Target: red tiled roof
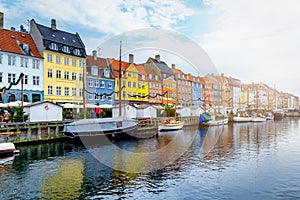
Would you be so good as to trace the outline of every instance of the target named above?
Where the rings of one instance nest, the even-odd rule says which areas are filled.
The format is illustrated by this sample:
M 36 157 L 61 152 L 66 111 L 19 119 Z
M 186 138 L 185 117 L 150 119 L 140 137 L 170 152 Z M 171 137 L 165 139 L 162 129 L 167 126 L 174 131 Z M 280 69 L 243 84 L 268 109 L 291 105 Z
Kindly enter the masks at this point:
M 110 64 L 111 64 L 114 76 L 117 77 L 119 76 L 119 62 L 120 64 L 119 60 L 109 59 Z M 126 62 L 122 61 L 121 64 L 121 70 L 124 71 L 129 67 L 131 63 Z
M 30 34 L 22 32 L 13 31 L 4 29 L 0 30 L 0 50 L 7 52 L 23 55 L 26 55 L 23 51 L 19 45 L 25 44 L 28 44 L 32 56 L 36 57 L 43 58 L 39 52 Z M 18 43 L 19 40 L 19 44 Z
M 106 59 L 97 57 L 97 60 L 95 60 L 93 56 L 89 55 L 88 54 L 86 61 L 87 59 L 86 64 L 86 66 L 96 66 L 100 69 L 106 69 L 107 67 Z

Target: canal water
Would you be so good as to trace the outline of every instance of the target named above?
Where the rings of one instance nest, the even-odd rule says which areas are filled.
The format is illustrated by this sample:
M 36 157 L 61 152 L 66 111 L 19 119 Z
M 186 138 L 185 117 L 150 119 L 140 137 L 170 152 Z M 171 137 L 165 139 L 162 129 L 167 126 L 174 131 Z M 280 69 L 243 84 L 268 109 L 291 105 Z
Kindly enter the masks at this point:
M 150 139 L 111 141 L 99 138 L 81 143 L 77 141 L 64 142 L 18 147 L 20 155 L 0 165 L 0 199 L 300 199 L 300 118 L 286 118 L 278 121 L 269 121 L 262 123 L 250 123 L 230 124 L 225 127 L 217 127 L 199 130 L 195 127 L 188 127 L 181 131 L 167 132 Z

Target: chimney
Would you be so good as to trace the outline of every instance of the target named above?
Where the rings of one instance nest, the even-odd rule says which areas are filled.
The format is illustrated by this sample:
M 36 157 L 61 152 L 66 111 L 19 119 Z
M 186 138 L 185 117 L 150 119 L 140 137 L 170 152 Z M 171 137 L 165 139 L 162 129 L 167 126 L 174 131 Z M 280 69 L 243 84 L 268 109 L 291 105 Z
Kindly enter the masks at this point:
M 155 55 L 155 59 L 159 62 L 160 62 L 160 55 Z
M 221 76 L 224 77 L 224 73 L 221 73 Z
M 96 60 L 97 60 L 97 51 L 95 50 L 92 51 L 93 59 Z
M 55 19 L 51 19 L 51 28 L 54 30 L 56 30 L 56 20 Z
M 133 64 L 134 62 L 134 55 L 133 54 L 129 54 L 129 63 Z
M 4 13 L 0 12 L 0 30 L 3 29 L 4 19 Z
M 172 69 L 175 69 L 175 64 L 172 64 Z

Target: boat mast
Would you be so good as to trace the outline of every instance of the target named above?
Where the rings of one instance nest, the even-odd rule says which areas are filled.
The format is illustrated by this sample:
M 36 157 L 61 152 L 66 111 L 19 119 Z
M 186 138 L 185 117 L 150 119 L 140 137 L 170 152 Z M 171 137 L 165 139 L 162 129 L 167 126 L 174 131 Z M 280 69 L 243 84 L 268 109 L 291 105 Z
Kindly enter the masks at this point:
M 86 119 L 86 85 L 85 87 L 86 81 L 86 71 L 85 64 L 87 63 L 83 62 L 83 118 Z
M 121 53 L 122 41 L 120 41 L 120 48 L 119 63 L 119 116 L 123 115 L 122 114 L 122 107 L 121 109 L 122 105 L 121 106 L 122 102 L 122 98 L 121 95 L 122 97 L 121 90 L 121 82 L 122 76 L 121 72 L 122 74 L 121 68 L 122 70 L 122 66 Z

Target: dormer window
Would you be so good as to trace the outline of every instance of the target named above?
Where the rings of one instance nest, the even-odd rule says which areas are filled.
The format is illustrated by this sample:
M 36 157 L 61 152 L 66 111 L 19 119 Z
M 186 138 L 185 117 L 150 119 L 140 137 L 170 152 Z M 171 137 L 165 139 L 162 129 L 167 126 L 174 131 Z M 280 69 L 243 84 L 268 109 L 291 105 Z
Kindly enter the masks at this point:
M 70 53 L 69 47 L 67 46 L 63 46 L 63 47 L 62 51 L 66 53 Z
M 104 72 L 104 76 L 105 78 L 109 78 L 110 77 L 110 73 L 109 69 L 105 69 Z
M 49 48 L 52 50 L 58 50 L 58 47 L 56 43 L 50 43 Z
M 144 80 L 145 80 L 145 75 L 141 75 L 141 79 Z
M 73 51 L 74 55 L 76 55 L 80 56 L 80 50 L 78 49 L 74 49 Z
M 92 75 L 97 76 L 98 76 L 98 67 L 97 66 L 93 66 L 91 69 L 91 71 Z

